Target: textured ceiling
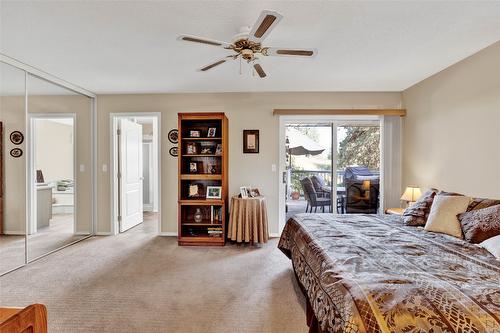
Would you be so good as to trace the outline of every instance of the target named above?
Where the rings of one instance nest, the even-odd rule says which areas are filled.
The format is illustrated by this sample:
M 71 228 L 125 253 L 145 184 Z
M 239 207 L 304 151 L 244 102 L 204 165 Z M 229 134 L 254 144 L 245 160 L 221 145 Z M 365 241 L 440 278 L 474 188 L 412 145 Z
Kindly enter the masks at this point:
M 274 91 L 400 91 L 499 40 L 500 36 L 500 2 L 370 1 L 366 2 L 352 1 L 227 1 L 93 2 L 1 1 L 1 52 L 97 93 L 189 92 Z M 229 41 L 242 25 L 252 25 L 262 9 L 276 10 L 285 16 L 266 40 L 264 45 L 288 47 L 313 47 L 319 50 L 318 56 L 312 59 L 281 57 L 266 57 L 260 62 L 269 75 L 264 79 L 253 77 L 249 68 L 244 66 L 241 76 L 238 62 L 224 64 L 203 74 L 196 69 L 230 53 L 224 49 L 176 41 L 178 34 L 191 34 Z

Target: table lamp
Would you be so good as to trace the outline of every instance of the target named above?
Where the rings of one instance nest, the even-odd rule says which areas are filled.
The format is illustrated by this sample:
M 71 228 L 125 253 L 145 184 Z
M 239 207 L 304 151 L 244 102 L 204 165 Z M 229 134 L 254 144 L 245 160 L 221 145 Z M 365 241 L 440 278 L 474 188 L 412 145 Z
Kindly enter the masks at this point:
M 419 187 L 410 185 L 411 186 L 407 186 L 405 190 L 400 199 L 400 200 L 405 201 L 407 202 L 407 206 L 410 206 L 416 202 L 420 197 L 422 195 L 421 190 Z

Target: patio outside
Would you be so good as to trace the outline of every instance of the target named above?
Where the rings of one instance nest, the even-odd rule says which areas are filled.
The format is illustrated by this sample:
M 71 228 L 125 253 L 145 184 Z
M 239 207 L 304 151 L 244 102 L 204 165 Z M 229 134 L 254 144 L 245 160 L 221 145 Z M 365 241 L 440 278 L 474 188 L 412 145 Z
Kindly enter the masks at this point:
M 289 125 L 286 130 L 287 140 L 287 181 L 286 200 L 287 210 L 286 215 L 287 219 L 296 214 L 306 212 L 306 207 L 310 208 L 311 199 L 301 183 L 306 178 L 317 177 L 324 186 L 326 191 L 331 191 L 332 181 L 335 181 L 337 193 L 337 202 L 332 206 L 314 207 L 313 212 L 329 212 L 329 208 L 335 213 L 371 212 L 378 211 L 378 200 L 380 157 L 380 126 L 337 126 L 337 169 L 333 177 L 331 172 L 332 160 L 332 129 L 331 124 L 326 125 Z M 331 194 L 318 190 L 316 196 L 330 198 Z M 304 144 L 306 149 L 298 149 L 295 145 Z M 348 173 L 348 180 L 345 179 L 346 169 Z M 366 207 L 368 203 L 372 203 L 370 209 Z M 309 152 L 308 149 L 316 149 Z M 318 200 L 328 200 L 319 198 Z

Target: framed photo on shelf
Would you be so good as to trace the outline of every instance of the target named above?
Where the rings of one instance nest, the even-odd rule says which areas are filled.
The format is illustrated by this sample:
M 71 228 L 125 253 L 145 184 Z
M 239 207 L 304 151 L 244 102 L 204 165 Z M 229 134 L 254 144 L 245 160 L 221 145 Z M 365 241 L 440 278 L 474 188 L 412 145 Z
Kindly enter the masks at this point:
M 220 186 L 207 186 L 206 194 L 206 198 L 209 199 L 221 199 L 222 197 L 222 187 Z
M 189 130 L 189 137 L 194 138 L 200 138 L 201 136 L 201 131 L 199 130 Z
M 259 130 L 244 130 L 243 133 L 243 153 L 259 153 Z
M 198 184 L 190 184 L 189 186 L 188 197 L 191 198 L 196 198 L 201 196 L 202 190 L 202 185 Z
M 196 162 L 190 162 L 189 165 L 189 172 L 192 173 L 198 173 L 198 163 Z
M 186 145 L 186 154 L 190 155 L 194 155 L 198 153 L 197 144 L 193 142 L 188 142 Z
M 215 154 L 220 156 L 220 154 L 221 156 L 223 151 L 222 147 L 222 144 L 218 143 L 220 144 L 217 144 Z
M 214 127 L 210 127 L 212 128 L 208 128 L 208 132 L 207 137 L 216 137 L 216 128 Z

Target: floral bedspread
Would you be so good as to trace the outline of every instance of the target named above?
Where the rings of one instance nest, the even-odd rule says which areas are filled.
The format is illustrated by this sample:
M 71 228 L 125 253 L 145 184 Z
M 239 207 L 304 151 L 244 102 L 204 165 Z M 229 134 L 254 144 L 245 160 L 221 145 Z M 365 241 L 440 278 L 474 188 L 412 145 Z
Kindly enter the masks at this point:
M 323 331 L 332 332 L 402 332 L 406 333 L 435 332 L 500 332 L 500 263 L 484 249 L 448 235 L 427 232 L 420 228 L 402 225 L 400 216 L 388 215 L 361 215 L 299 214 L 289 220 L 284 229 L 278 246 L 292 261 L 295 272 L 306 293 L 315 315 Z

